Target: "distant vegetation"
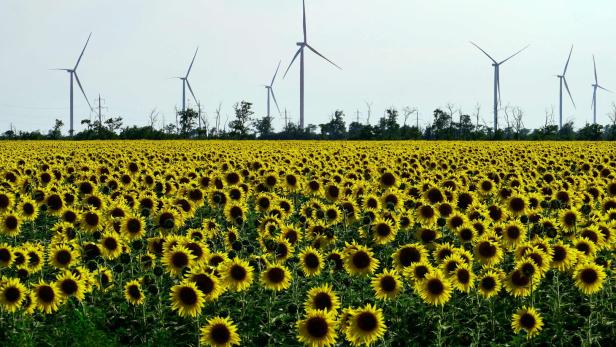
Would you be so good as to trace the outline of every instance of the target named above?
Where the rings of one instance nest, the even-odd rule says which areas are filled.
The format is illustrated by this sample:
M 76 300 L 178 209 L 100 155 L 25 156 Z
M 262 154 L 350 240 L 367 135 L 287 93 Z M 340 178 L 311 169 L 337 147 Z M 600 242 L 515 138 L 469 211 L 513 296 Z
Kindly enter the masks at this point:
M 359 121 L 359 117 L 347 125 L 346 116 L 342 110 L 336 110 L 332 115 L 329 122 L 317 125 L 311 124 L 302 129 L 297 123 L 287 122 L 282 131 L 276 133 L 273 128 L 273 117 L 255 117 L 251 102 L 242 101 L 234 105 L 234 118 L 221 124 L 220 110 L 213 126 L 203 119 L 196 110 L 189 108 L 185 111 L 179 111 L 176 116 L 176 121 L 158 126 L 158 115 L 153 111 L 148 117 L 148 126 L 124 125 L 122 117 L 113 117 L 97 120 L 84 119 L 80 122 L 87 128 L 75 134 L 74 140 L 117 139 L 261 139 L 270 140 L 311 139 L 336 140 L 405 140 L 414 139 L 439 140 L 616 140 L 616 104 L 612 103 L 612 110 L 608 115 L 612 124 L 587 124 L 583 128 L 575 129 L 571 121 L 564 124 L 560 130 L 554 119 L 554 112 L 546 111 L 544 125 L 537 129 L 527 129 L 523 122 L 524 112 L 518 107 L 507 106 L 503 110 L 503 118 L 498 121 L 505 126 L 495 133 L 493 128 L 484 122 L 480 122 L 479 109 L 473 114 L 468 114 L 448 104 L 444 109 L 434 109 L 432 123 L 421 128 L 417 117 L 410 119 L 417 110 L 406 107 L 401 112 L 393 107 L 386 110 L 376 125 Z M 27 132 L 14 129 L 4 132 L 0 139 L 38 140 L 50 139 L 57 140 L 70 138 L 62 135 L 63 121 L 56 119 L 54 126 L 45 133 L 39 131 Z

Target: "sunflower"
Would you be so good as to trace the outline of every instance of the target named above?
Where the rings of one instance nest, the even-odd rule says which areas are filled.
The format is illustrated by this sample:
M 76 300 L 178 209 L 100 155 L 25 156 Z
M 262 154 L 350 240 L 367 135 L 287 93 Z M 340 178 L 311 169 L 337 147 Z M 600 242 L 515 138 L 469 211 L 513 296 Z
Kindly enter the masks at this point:
M 432 226 L 435 224 L 438 217 L 435 208 L 428 204 L 422 204 L 416 211 L 416 219 L 424 226 Z
M 560 224 L 562 228 L 567 230 L 571 230 L 575 229 L 581 218 L 579 212 L 575 209 L 569 209 L 567 210 L 562 210 L 559 216 Z
M 224 214 L 227 219 L 228 220 L 235 225 L 240 226 L 243 224 L 246 218 L 247 210 L 247 206 L 242 202 L 236 201 L 232 201 L 225 205 Z
M 371 345 L 384 336 L 387 329 L 383 315 L 382 310 L 371 304 L 368 304 L 363 307 L 351 310 L 348 319 L 348 324 L 345 330 L 346 339 L 354 346 L 365 345 Z
M 434 271 L 434 269 L 427 260 L 422 260 L 424 261 L 414 263 L 404 270 L 404 275 L 409 278 L 412 282 L 417 283 L 423 281 L 426 277 L 428 273 Z
M 285 267 L 281 265 L 275 264 L 271 264 L 261 273 L 260 278 L 262 284 L 265 288 L 276 291 L 280 291 L 289 288 L 292 278 L 290 271 Z
M 168 251 L 163 254 L 162 262 L 166 267 L 167 270 L 171 275 L 176 276 L 180 275 L 184 269 L 190 267 L 193 263 L 196 257 L 192 254 L 190 250 L 184 246 L 180 245 L 175 245 L 172 249 Z
M 23 219 L 27 221 L 31 221 L 35 220 L 38 216 L 39 212 L 39 206 L 32 199 L 26 198 L 21 198 L 17 209 L 19 214 L 23 217 Z
M 7 192 L 0 192 L 0 212 L 4 212 L 11 208 L 15 203 L 15 198 L 14 194 Z
M 488 237 L 481 237 L 477 242 L 474 247 L 474 252 L 478 259 L 483 265 L 490 266 L 497 264 L 502 260 L 503 256 L 503 251 L 499 244 L 492 240 Z
M 506 203 L 506 207 L 510 214 L 516 217 L 523 215 L 526 213 L 529 204 L 527 200 L 523 195 L 514 193 L 507 199 Z
M 145 228 L 146 224 L 143 217 L 136 215 L 132 214 L 128 214 L 122 219 L 121 226 L 121 234 L 130 241 L 138 240 L 142 238 L 145 234 Z
M 407 244 L 399 247 L 392 255 L 394 267 L 399 271 L 402 271 L 410 266 L 414 263 L 420 262 L 427 259 L 428 253 L 424 246 L 417 243 Z
M 336 343 L 337 335 L 336 331 L 338 324 L 335 319 L 335 315 L 322 310 L 309 310 L 303 319 L 296 321 L 296 326 L 298 333 L 297 337 L 299 341 L 305 345 L 315 347 L 327 347 L 332 346 Z
M 396 298 L 404 288 L 401 279 L 396 270 L 385 269 L 382 273 L 376 276 L 371 280 L 371 284 L 373 289 L 375 293 L 375 298 L 383 300 L 387 300 Z
M 18 214 L 11 212 L 6 211 L 0 217 L 0 234 L 7 236 L 12 238 L 17 236 L 21 231 L 21 227 L 22 219 Z
M 93 272 L 93 275 L 96 280 L 95 285 L 98 288 L 105 291 L 111 288 L 113 284 L 113 272 L 109 268 L 105 267 L 100 267 Z
M 333 290 L 331 284 L 327 283 L 321 286 L 311 288 L 307 293 L 307 298 L 304 304 L 305 312 L 309 312 L 312 310 L 322 310 L 328 312 L 337 312 L 340 306 L 340 302 L 339 298 Z
M 103 233 L 99 242 L 99 247 L 102 255 L 105 259 L 112 260 L 118 257 L 122 254 L 122 250 L 123 244 L 122 240 L 118 234 L 110 232 Z
M 587 295 L 593 294 L 599 291 L 603 288 L 604 281 L 606 277 L 606 273 L 603 267 L 591 262 L 586 262 L 577 265 L 574 271 L 573 277 L 574 277 L 576 287 L 583 293 Z
M 522 269 L 516 268 L 511 271 L 507 276 L 505 283 L 505 287 L 508 292 L 515 297 L 525 297 L 531 294 L 532 290 L 536 286 L 538 282 L 533 274 L 526 274 Z
M 58 310 L 59 306 L 61 302 L 61 296 L 58 292 L 55 286 L 46 283 L 41 280 L 32 290 L 33 296 L 36 302 L 36 307 L 41 311 L 47 314 L 50 314 Z
M 186 280 L 172 287 L 171 290 L 171 306 L 172 310 L 177 311 L 181 317 L 194 317 L 200 314 L 205 302 L 203 293 L 198 289 L 195 283 Z
M 587 238 L 583 237 L 578 237 L 573 240 L 572 241 L 573 247 L 578 251 L 581 256 L 592 258 L 595 256 L 596 252 L 596 246 L 592 241 Z
M 213 274 L 206 271 L 200 268 L 197 268 L 192 270 L 186 277 L 187 280 L 194 283 L 199 291 L 203 292 L 203 297 L 205 301 L 214 301 L 223 293 L 225 289 L 221 283 L 219 278 Z
M 82 301 L 85 297 L 85 283 L 72 273 L 72 272 L 65 270 L 57 275 L 55 285 L 59 293 L 64 300 L 70 297 L 75 297 L 78 301 Z
M 381 201 L 377 195 L 375 194 L 369 194 L 363 197 L 363 208 L 366 210 L 372 210 L 376 211 L 381 210 Z
M 518 220 L 513 220 L 508 222 L 503 225 L 503 230 L 502 234 L 503 238 L 503 243 L 508 247 L 515 247 L 525 241 L 526 237 L 526 229 Z
M 344 267 L 347 272 L 352 275 L 365 275 L 373 273 L 378 268 L 379 264 L 379 260 L 375 258 L 373 252 L 368 247 L 361 245 L 354 245 L 355 247 L 344 252 Z
M 82 213 L 79 219 L 82 229 L 86 231 L 93 232 L 99 230 L 102 226 L 103 222 L 103 218 L 101 217 L 100 212 L 92 208 L 91 208 L 82 212 Z
M 240 345 L 241 339 L 237 332 L 237 327 L 229 317 L 214 317 L 207 320 L 206 324 L 201 329 L 201 335 L 200 339 L 201 343 L 207 346 L 218 347 L 230 347 L 236 345 Z
M 178 228 L 183 224 L 183 220 L 180 214 L 175 209 L 164 207 L 157 213 L 154 219 L 154 224 L 158 229 L 164 233 L 169 233 L 174 231 Z
M 475 275 L 472 270 L 472 266 L 468 264 L 459 264 L 455 270 L 450 274 L 450 279 L 455 289 L 468 294 L 475 284 Z
M 537 310 L 532 307 L 528 307 L 524 306 L 515 313 L 513 313 L 511 327 L 517 335 L 522 330 L 525 330 L 527 339 L 533 338 L 535 336 L 542 330 L 543 326 L 543 321 L 541 316 Z
M 478 277 L 477 284 L 480 294 L 487 299 L 497 295 L 502 287 L 502 284 L 500 278 L 501 276 L 496 272 L 492 270 L 488 270 Z
M 302 250 L 299 256 L 302 272 L 307 276 L 315 276 L 319 274 L 322 270 L 324 266 L 324 262 L 323 257 L 320 252 L 312 247 L 308 246 Z
M 80 254 L 71 245 L 64 243 L 59 244 L 55 244 L 50 246 L 49 255 L 50 253 L 48 260 L 54 268 L 62 269 L 69 268 L 74 266 L 79 263 Z
M 9 245 L 5 243 L 0 243 L 0 267 L 10 267 L 12 264 L 15 258 L 13 250 L 13 248 Z
M 135 279 L 130 281 L 125 284 L 124 289 L 124 296 L 127 302 L 133 305 L 141 305 L 145 302 L 145 297 L 141 287 L 140 281 Z
M 221 279 L 227 288 L 233 291 L 242 291 L 249 288 L 253 280 L 253 267 L 246 261 L 237 257 L 230 260 L 228 260 L 219 265 L 218 271 L 221 275 Z
M 26 297 L 28 292 L 25 286 L 16 278 L 9 278 L 0 285 L 0 304 L 2 304 L 4 310 L 11 312 L 15 312 L 22 304 Z
M 552 246 L 553 251 L 551 267 L 558 269 L 560 271 L 565 271 L 569 269 L 574 265 L 577 260 L 577 255 L 575 250 L 568 245 L 560 242 Z
M 389 243 L 395 239 L 398 231 L 398 229 L 395 225 L 390 219 L 386 219 L 381 217 L 377 217 L 373 222 L 371 226 L 371 230 L 372 232 L 374 241 L 378 244 L 384 245 Z
M 424 301 L 425 302 L 432 305 L 443 305 L 448 302 L 451 296 L 451 283 L 438 269 L 429 273 L 425 276 L 424 280 L 420 282 L 418 288 L 419 294 Z

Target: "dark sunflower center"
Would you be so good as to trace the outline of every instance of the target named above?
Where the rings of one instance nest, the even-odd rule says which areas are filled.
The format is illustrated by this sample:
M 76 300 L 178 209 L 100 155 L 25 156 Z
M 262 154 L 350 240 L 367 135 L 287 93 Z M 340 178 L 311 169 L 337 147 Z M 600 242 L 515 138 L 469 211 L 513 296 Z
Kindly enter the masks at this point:
M 512 273 L 511 277 L 511 281 L 515 286 L 519 287 L 523 287 L 527 286 L 530 282 L 530 277 L 524 275 L 522 271 L 518 270 L 516 270 Z
M 214 285 L 215 287 L 214 281 L 207 275 L 203 274 L 199 274 L 194 276 L 193 276 L 192 280 L 200 291 L 202 291 L 205 295 L 210 294 L 214 289 Z
M 99 218 L 97 214 L 96 213 L 88 212 L 90 213 L 86 213 L 85 219 L 86 223 L 90 226 L 97 226 L 99 222 Z
M 103 244 L 106 249 L 112 251 L 116 250 L 118 247 L 118 243 L 116 239 L 111 237 L 109 237 L 104 240 Z
M 60 264 L 62 265 L 66 265 L 70 263 L 72 259 L 72 257 L 71 253 L 67 250 L 62 250 L 58 251 L 55 257 L 56 261 Z
M 127 223 L 127 228 L 128 232 L 132 234 L 136 234 L 140 232 L 141 230 L 141 222 L 137 219 L 129 219 Z
M 50 209 L 56 211 L 61 209 L 63 204 L 62 200 L 60 197 L 60 196 L 54 194 L 54 195 L 49 196 L 47 200 L 47 204 Z
M 7 209 L 10 204 L 10 200 L 8 196 L 3 194 L 1 195 L 0 196 L 0 209 Z
M 581 243 L 576 244 L 576 249 L 581 252 L 585 254 L 588 254 L 590 251 L 590 247 L 588 244 L 584 242 L 579 242 Z
M 210 335 L 212 340 L 218 344 L 221 345 L 228 343 L 231 338 L 231 333 L 227 326 L 226 326 L 222 324 L 218 324 L 214 326 L 211 329 Z
M 191 306 L 196 304 L 198 300 L 198 298 L 197 294 L 193 288 L 187 287 L 181 287 L 179 291 L 178 296 L 181 302 L 186 305 L 190 305 Z
M 234 265 L 230 270 L 230 274 L 233 279 L 237 281 L 241 281 L 245 279 L 247 275 L 246 268 L 245 270 L 242 266 L 236 265 Z
M 442 202 L 444 198 L 442 193 L 439 189 L 435 188 L 433 188 L 429 190 L 427 194 L 428 200 L 433 204 L 437 203 Z
M 577 217 L 576 217 L 575 213 L 569 212 L 567 212 L 564 216 L 563 220 L 566 225 L 568 226 L 572 226 L 576 224 Z
M 40 300 L 45 303 L 52 303 L 55 299 L 56 295 L 55 292 L 52 287 L 48 286 L 49 285 L 45 285 L 40 287 L 39 287 L 37 291 L 37 295 Z
M 230 214 L 233 219 L 236 220 L 242 217 L 243 213 L 242 209 L 238 206 L 233 206 L 230 210 Z
M 469 228 L 465 228 L 459 231 L 461 232 L 459 233 L 460 237 L 463 241 L 468 241 L 472 239 L 473 238 L 473 234 L 472 230 L 468 229 Z
M 493 245 L 489 242 L 485 241 L 481 243 L 480 243 L 478 247 L 478 252 L 482 257 L 487 258 L 491 258 L 495 256 L 497 252 L 497 247 Z
M 35 212 L 34 207 L 31 203 L 27 203 L 23 205 L 23 212 L 27 215 L 31 215 Z
M 417 262 L 421 260 L 421 254 L 416 248 L 412 247 L 404 247 L 406 248 L 402 248 L 399 254 L 399 260 L 402 266 L 407 267 L 411 265 L 412 263 Z
M 433 208 L 431 206 L 427 205 L 424 205 L 420 207 L 420 213 L 422 217 L 428 219 L 433 217 L 435 213 Z
M 425 277 L 429 270 L 426 266 L 417 266 L 415 269 L 414 273 L 416 278 L 421 279 L 425 278 Z
M 391 234 L 391 229 L 389 225 L 385 223 L 381 223 L 377 225 L 376 230 L 377 234 L 382 237 L 385 237 Z
M 127 290 L 128 293 L 130 297 L 136 300 L 139 300 L 141 297 L 141 292 L 138 286 L 136 285 L 130 285 Z
M 460 284 L 465 284 L 469 283 L 470 279 L 470 274 L 468 270 L 465 269 L 461 269 L 457 271 L 456 275 L 458 282 L 462 283 Z
M 11 252 L 7 248 L 3 248 L 1 249 L 0 250 L 0 261 L 6 263 L 7 263 L 11 260 L 12 256 Z
M 279 268 L 273 268 L 267 271 L 267 277 L 270 282 L 277 284 L 283 282 L 285 278 L 285 273 L 283 269 Z
M 189 261 L 189 259 L 188 255 L 182 252 L 174 252 L 171 257 L 171 261 L 172 265 L 176 268 L 182 268 L 188 265 Z
M 585 269 L 581 271 L 580 276 L 581 280 L 586 284 L 593 284 L 598 280 L 598 276 L 597 272 L 593 269 Z
M 515 197 L 510 200 L 510 208 L 515 212 L 519 212 L 523 210 L 525 206 L 524 201 L 522 198 L 519 198 Z
M 22 294 L 20 290 L 18 288 L 14 287 L 7 287 L 4 292 L 4 296 L 7 302 L 12 303 L 16 302 L 20 299 Z
M 78 285 L 74 280 L 70 279 L 66 279 L 60 282 L 60 288 L 64 294 L 68 295 L 72 295 L 76 293 L 78 289 Z
M 36 252 L 29 252 L 28 254 L 29 262 L 30 266 L 37 266 L 40 262 L 41 258 L 39 256 Z
M 359 251 L 352 255 L 352 262 L 355 267 L 359 269 L 363 269 L 367 268 L 370 264 L 371 260 L 370 261 L 370 257 L 366 252 L 362 251 Z
M 364 312 L 362 313 L 361 313 L 356 317 L 357 323 L 359 329 L 365 332 L 370 332 L 375 330 L 378 326 L 378 322 L 377 318 L 373 313 L 369 312 Z
M 435 231 L 431 229 L 424 228 L 423 230 L 422 228 L 420 235 L 421 239 L 424 243 L 428 243 L 433 241 L 435 240 L 437 235 Z
M 561 246 L 556 246 L 553 248 L 554 252 L 553 257 L 553 261 L 558 262 L 562 261 L 566 259 L 567 253 L 565 248 Z
M 382 181 L 383 185 L 388 186 L 386 187 L 393 186 L 395 183 L 395 176 L 391 173 L 387 172 L 383 174 L 381 178 L 381 183 Z
M 383 291 L 388 292 L 393 292 L 395 291 L 397 287 L 397 283 L 394 277 L 390 276 L 386 276 L 380 279 L 380 285 Z
M 444 286 L 441 280 L 439 279 L 430 279 L 427 284 L 427 289 L 430 294 L 435 295 L 439 295 L 443 293 L 444 291 Z
M 16 217 L 11 215 L 5 218 L 5 225 L 8 230 L 12 230 L 16 229 L 18 225 L 18 221 Z
M 306 327 L 307 331 L 310 336 L 318 339 L 326 336 L 329 330 L 329 326 L 327 322 L 324 318 L 320 317 L 310 317 L 306 323 Z
M 305 265 L 306 267 L 311 269 L 315 269 L 319 267 L 320 263 L 319 259 L 317 255 L 313 253 L 308 253 L 304 258 Z
M 457 228 L 461 226 L 463 224 L 464 220 L 459 216 L 454 216 L 450 219 L 450 223 L 453 228 Z
M 484 290 L 489 291 L 493 290 L 496 286 L 496 282 L 494 278 L 492 277 L 483 277 L 481 281 L 481 286 Z
M 533 315 L 528 313 L 525 313 L 521 315 L 520 320 L 520 324 L 524 329 L 528 330 L 532 329 L 535 325 L 536 324 L 536 320 L 534 316 Z
M 333 305 L 331 296 L 327 293 L 322 292 L 315 295 L 313 302 L 316 309 L 323 310 L 329 310 L 331 309 Z
M 518 227 L 514 226 L 509 226 L 506 230 L 507 237 L 510 239 L 515 240 L 519 238 L 521 233 Z

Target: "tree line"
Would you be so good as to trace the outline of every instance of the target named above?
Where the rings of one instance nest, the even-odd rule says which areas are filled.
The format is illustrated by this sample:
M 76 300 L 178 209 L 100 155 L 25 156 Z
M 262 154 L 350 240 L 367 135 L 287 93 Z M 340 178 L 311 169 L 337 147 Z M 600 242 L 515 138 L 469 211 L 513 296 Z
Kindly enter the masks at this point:
M 421 127 L 416 109 L 405 107 L 400 111 L 393 107 L 388 108 L 376 124 L 361 122 L 358 117 L 347 125 L 345 112 L 338 110 L 334 111 L 328 122 L 316 125 L 310 124 L 304 128 L 293 122 L 287 122 L 281 131 L 274 131 L 273 117 L 256 118 L 250 102 L 242 101 L 235 104 L 233 108 L 234 119 L 221 123 L 219 106 L 215 124 L 211 124 L 192 108 L 177 112 L 175 122 L 165 124 L 161 127 L 155 127 L 159 117 L 155 111 L 150 112 L 147 126 L 124 126 L 122 117 L 111 117 L 97 120 L 85 119 L 80 122 L 86 129 L 74 134 L 72 139 L 79 140 L 132 139 L 240 139 L 289 140 L 293 139 L 352 140 L 546 140 L 616 140 L 616 103 L 612 103 L 612 111 L 608 114 L 611 124 L 588 124 L 576 130 L 571 120 L 560 127 L 555 123 L 553 110 L 546 111 L 544 125 L 535 129 L 527 129 L 523 124 L 524 114 L 522 108 L 507 106 L 502 109 L 504 126 L 496 131 L 480 119 L 478 106 L 473 114 L 466 113 L 450 104 L 445 107 L 434 110 L 431 124 Z M 72 138 L 62 134 L 63 121 L 56 119 L 52 128 L 45 133 L 39 131 L 25 132 L 11 128 L 0 136 L 3 139 L 22 140 L 67 139 Z M 411 117 L 416 113 L 414 125 Z

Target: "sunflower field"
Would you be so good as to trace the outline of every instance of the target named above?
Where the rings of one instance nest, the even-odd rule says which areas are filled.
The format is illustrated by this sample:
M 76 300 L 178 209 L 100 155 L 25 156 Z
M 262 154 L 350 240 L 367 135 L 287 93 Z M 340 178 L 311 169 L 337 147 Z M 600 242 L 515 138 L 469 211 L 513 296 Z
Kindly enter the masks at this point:
M 377 142 L 155 141 L 67 142 L 0 142 L 0 344 L 6 346 L 82 345 L 87 346 L 141 345 L 146 346 L 401 346 L 568 345 L 600 346 L 613 344 L 616 334 L 615 250 L 616 246 L 616 147 L 609 143 L 485 142 Z

